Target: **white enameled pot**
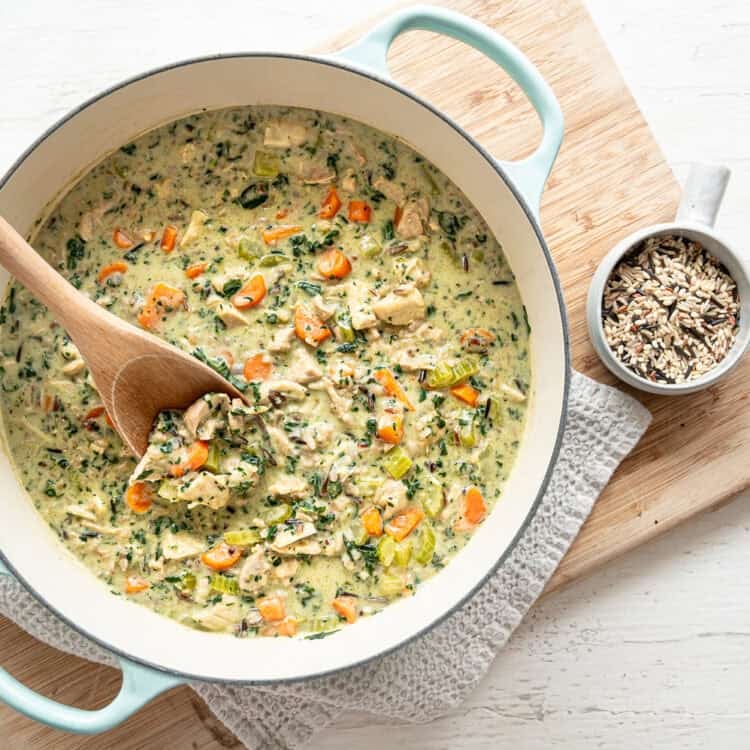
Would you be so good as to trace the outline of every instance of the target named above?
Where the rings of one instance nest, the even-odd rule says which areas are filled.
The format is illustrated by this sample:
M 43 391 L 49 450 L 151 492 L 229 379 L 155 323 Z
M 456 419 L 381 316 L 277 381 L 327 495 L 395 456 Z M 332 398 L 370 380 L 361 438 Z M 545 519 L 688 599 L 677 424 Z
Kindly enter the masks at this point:
M 532 518 L 547 483 L 561 440 L 569 381 L 569 345 L 560 285 L 537 220 L 540 195 L 562 139 L 562 114 L 551 90 L 528 60 L 508 42 L 480 23 L 443 9 L 415 5 L 385 20 L 355 45 L 329 58 L 267 53 L 238 54 L 185 61 L 145 74 L 104 92 L 60 121 L 24 154 L 0 183 L 0 213 L 23 233 L 31 233 L 40 215 L 82 174 L 109 153 L 154 127 L 197 111 L 241 105 L 271 104 L 320 109 L 353 118 L 404 140 L 451 178 L 476 206 L 503 247 L 518 282 L 531 326 L 533 389 L 526 433 L 502 499 L 465 547 L 437 576 L 420 586 L 415 596 L 390 605 L 385 611 L 323 639 L 242 639 L 193 630 L 112 593 L 58 542 L 19 483 L 6 456 L 0 457 L 0 489 L 3 497 L 0 555 L 8 570 L 46 606 L 79 631 L 119 655 L 124 674 L 123 688 L 112 704 L 100 711 L 81 711 L 38 696 L 0 669 L 0 699 L 35 719 L 70 731 L 97 732 L 116 725 L 161 691 L 188 679 L 256 684 L 303 679 L 354 666 L 397 648 L 435 625 L 462 604 L 502 562 Z M 399 32 L 417 28 L 446 34 L 476 47 L 504 68 L 526 92 L 543 122 L 543 138 L 537 151 L 522 162 L 498 163 L 449 118 L 389 80 L 386 64 L 387 49 Z

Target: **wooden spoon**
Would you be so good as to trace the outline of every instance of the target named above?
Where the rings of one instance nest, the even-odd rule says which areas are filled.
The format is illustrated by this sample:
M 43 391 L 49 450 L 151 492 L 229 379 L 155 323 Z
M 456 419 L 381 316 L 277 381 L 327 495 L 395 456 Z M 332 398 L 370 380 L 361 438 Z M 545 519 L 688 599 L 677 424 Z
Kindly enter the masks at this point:
M 166 342 L 121 320 L 77 290 L 50 266 L 5 220 L 0 217 L 0 263 L 47 307 L 69 334 L 88 366 L 107 412 L 126 445 L 138 458 L 145 452 L 150 431 L 157 413 L 165 409 L 183 409 L 207 392 L 222 392 L 244 400 L 242 393 L 211 368 Z

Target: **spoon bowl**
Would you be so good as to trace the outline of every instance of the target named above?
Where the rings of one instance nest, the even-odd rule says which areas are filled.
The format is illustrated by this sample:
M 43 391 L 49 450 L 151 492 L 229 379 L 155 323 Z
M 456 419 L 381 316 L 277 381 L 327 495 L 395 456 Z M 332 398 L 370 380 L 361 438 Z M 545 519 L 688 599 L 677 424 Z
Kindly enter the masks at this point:
M 153 423 L 159 412 L 166 409 L 184 409 L 207 392 L 223 392 L 233 398 L 245 399 L 243 394 L 221 375 L 202 362 L 151 334 L 127 323 L 104 309 L 76 289 L 47 263 L 5 220 L 0 217 L 0 263 L 51 311 L 70 336 L 88 367 L 106 410 L 119 434 L 131 452 L 139 458 L 145 452 Z

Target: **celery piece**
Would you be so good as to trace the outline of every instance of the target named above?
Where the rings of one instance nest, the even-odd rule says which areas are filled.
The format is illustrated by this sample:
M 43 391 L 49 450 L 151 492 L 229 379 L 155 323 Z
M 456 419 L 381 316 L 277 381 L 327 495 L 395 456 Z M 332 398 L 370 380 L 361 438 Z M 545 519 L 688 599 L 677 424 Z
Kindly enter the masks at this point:
M 380 594 L 388 598 L 393 598 L 398 597 L 402 593 L 404 586 L 401 576 L 385 573 L 380 576 L 378 588 Z
M 260 257 L 259 246 L 248 238 L 244 237 L 240 239 L 238 247 L 238 254 L 240 258 L 249 261 L 255 261 Z
M 371 235 L 367 234 L 360 239 L 360 249 L 363 255 L 367 258 L 372 258 L 380 254 L 382 250 L 381 245 Z
M 239 594 L 239 584 L 237 579 L 228 577 L 222 574 L 213 574 L 210 581 L 211 588 L 217 591 L 228 594 L 233 595 Z
M 421 530 L 419 544 L 415 556 L 415 560 L 422 565 L 427 565 L 432 559 L 435 551 L 436 543 L 436 538 L 432 527 L 428 524 L 424 524 Z
M 179 498 L 179 492 L 177 484 L 174 480 L 168 479 L 162 479 L 159 485 L 157 492 L 158 496 L 170 502 L 176 502 Z
M 357 545 L 362 545 L 366 543 L 369 536 L 364 528 L 363 524 L 356 518 L 352 523 L 350 529 L 352 537 L 352 541 Z
M 383 463 L 386 470 L 393 478 L 397 480 L 402 478 L 409 470 L 413 463 L 407 452 L 401 446 L 397 446 L 384 456 Z
M 261 538 L 259 530 L 255 529 L 247 529 L 243 530 L 236 530 L 224 532 L 224 541 L 228 544 L 234 546 L 249 546 L 260 542 Z
M 430 371 L 425 382 L 429 388 L 444 388 L 453 384 L 453 367 L 445 361 L 441 361 L 437 363 L 435 368 Z
M 179 583 L 175 584 L 178 590 L 184 593 L 192 592 L 195 589 L 197 581 L 196 576 L 192 573 L 186 572 L 182 577 Z
M 332 630 L 338 627 L 339 623 L 338 617 L 330 615 L 322 615 L 312 620 L 310 624 L 310 630 L 316 632 L 323 632 Z
M 502 398 L 496 394 L 491 394 L 485 403 L 485 412 L 494 426 L 503 422 L 504 417 L 502 405 Z
M 220 449 L 218 445 L 215 441 L 209 442 L 208 456 L 202 468 L 207 471 L 213 473 L 218 473 L 220 469 Z
M 265 522 L 269 525 L 273 525 L 282 523 L 288 519 L 291 515 L 292 510 L 290 504 L 283 503 L 276 506 L 272 506 L 264 515 Z
M 405 567 L 408 565 L 412 552 L 412 545 L 411 540 L 405 540 L 395 545 L 394 563 L 400 567 Z
M 362 497 L 372 497 L 377 491 L 383 483 L 382 477 L 377 475 L 372 475 L 364 474 L 356 478 L 355 482 L 357 490 Z
M 351 318 L 347 310 L 341 309 L 336 313 L 336 326 L 340 339 L 349 344 L 355 340 L 355 333 L 352 325 Z
M 279 159 L 277 155 L 266 152 L 257 149 L 254 156 L 253 170 L 254 174 L 260 177 L 276 177 L 279 173 Z
M 430 481 L 425 488 L 418 491 L 417 497 L 425 512 L 431 518 L 436 518 L 440 513 L 444 506 L 444 493 L 443 488 L 438 482 Z
M 464 447 L 468 448 L 472 448 L 476 445 L 477 439 L 474 417 L 474 413 L 468 410 L 462 410 L 459 416 L 458 423 L 458 435 L 460 444 Z
M 283 254 L 279 253 L 270 253 L 262 256 L 259 261 L 259 265 L 263 267 L 273 267 L 285 262 L 288 260 L 287 256 Z
M 377 550 L 378 558 L 381 564 L 386 567 L 390 566 L 393 562 L 396 551 L 396 543 L 391 536 L 383 536 L 380 540 L 377 546 Z
M 452 385 L 456 384 L 479 372 L 479 364 L 475 358 L 464 358 L 459 361 L 457 365 L 453 367 L 454 381 L 450 384 Z
M 434 198 L 435 197 L 439 196 L 441 192 L 440 188 L 434 177 L 428 167 L 423 163 L 421 165 L 421 170 L 427 181 L 430 187 L 431 192 Z

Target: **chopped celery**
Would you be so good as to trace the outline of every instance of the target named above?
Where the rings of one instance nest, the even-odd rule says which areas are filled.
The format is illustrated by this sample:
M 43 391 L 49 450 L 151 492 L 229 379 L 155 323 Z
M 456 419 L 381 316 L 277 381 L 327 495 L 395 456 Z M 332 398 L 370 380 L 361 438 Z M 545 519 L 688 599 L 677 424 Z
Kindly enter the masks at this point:
M 355 483 L 359 494 L 363 497 L 370 497 L 374 495 L 383 483 L 382 477 L 377 475 L 364 474 L 356 478 Z
M 181 593 L 187 593 L 192 591 L 195 589 L 197 581 L 196 576 L 192 573 L 188 572 L 183 574 L 179 582 L 174 584 Z
M 224 540 L 228 545 L 243 546 L 248 546 L 260 542 L 261 538 L 259 530 L 255 529 L 247 529 L 243 530 L 237 530 L 225 532 L 224 536 Z
M 220 469 L 220 449 L 218 445 L 215 441 L 209 442 L 208 456 L 202 468 L 212 473 L 218 473 Z
M 264 518 L 265 522 L 270 525 L 280 524 L 287 520 L 291 515 L 292 510 L 290 504 L 283 503 L 272 507 L 265 513 Z
M 455 381 L 450 385 L 456 384 L 479 372 L 479 364 L 477 360 L 472 358 L 464 358 L 459 361 L 453 369 Z
M 243 260 L 254 261 L 260 257 L 259 246 L 248 238 L 244 237 L 240 239 L 238 247 L 238 254 Z
M 435 197 L 441 194 L 441 190 L 439 186 L 431 172 L 427 166 L 422 162 L 421 167 L 422 172 L 426 179 L 430 187 L 431 192 L 434 198 Z
M 399 576 L 385 573 L 380 576 L 378 587 L 380 594 L 388 598 L 394 598 L 398 596 L 402 593 L 404 586 L 402 578 Z
M 473 375 L 479 372 L 479 364 L 474 358 L 464 358 L 459 361 L 457 365 L 453 366 L 444 361 L 438 362 L 435 368 L 429 372 L 426 383 L 429 388 L 445 388 L 455 385 Z
M 310 630 L 317 632 L 323 632 L 332 630 L 338 627 L 339 621 L 337 617 L 330 615 L 322 615 L 312 620 L 310 624 Z
M 231 595 L 235 595 L 239 594 L 239 584 L 237 579 L 228 577 L 222 574 L 216 574 L 212 575 L 210 583 L 212 589 Z
M 412 545 L 411 540 L 405 540 L 395 545 L 394 563 L 398 566 L 403 567 L 407 566 L 411 557 L 412 551 Z
M 493 424 L 498 424 L 502 423 L 504 417 L 501 397 L 496 394 L 490 395 L 485 403 L 485 413 L 489 418 Z
M 384 456 L 383 463 L 386 470 L 394 479 L 399 480 L 409 471 L 413 463 L 407 452 L 401 446 L 397 446 Z
M 363 525 L 359 520 L 355 520 L 351 526 L 352 540 L 357 545 L 364 545 L 369 537 Z
M 277 155 L 265 152 L 260 150 L 256 150 L 254 158 L 253 169 L 254 174 L 260 177 L 276 177 L 279 173 L 279 159 Z
M 287 261 L 288 259 L 286 255 L 279 253 L 271 253 L 262 256 L 259 261 L 259 265 L 263 267 L 273 267 L 278 265 Z
M 342 341 L 349 343 L 353 342 L 355 338 L 355 334 L 349 313 L 344 310 L 339 310 L 336 315 L 336 328 Z
M 430 525 L 424 524 L 421 531 L 419 546 L 416 552 L 415 557 L 416 561 L 422 565 L 427 565 L 432 559 L 435 551 L 436 541 L 435 533 Z
M 464 447 L 468 448 L 472 448 L 476 445 L 477 439 L 474 417 L 474 413 L 468 410 L 462 410 L 459 416 L 458 423 L 458 435 L 460 444 Z
M 175 502 L 179 500 L 179 491 L 176 481 L 169 479 L 162 479 L 159 485 L 157 492 L 158 496 L 170 502 Z
M 387 567 L 392 564 L 396 551 L 396 543 L 392 537 L 386 535 L 381 538 L 377 546 L 378 559 L 383 566 Z
M 430 481 L 427 486 L 420 490 L 417 496 L 426 514 L 431 518 L 436 518 L 440 513 L 444 506 L 444 492 L 442 487 L 438 482 Z
M 368 258 L 372 258 L 378 255 L 382 250 L 381 245 L 371 235 L 367 234 L 360 239 L 360 248 L 364 256 Z

